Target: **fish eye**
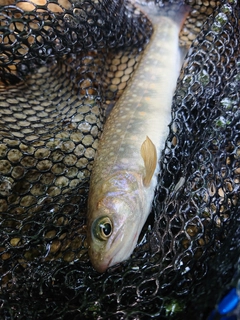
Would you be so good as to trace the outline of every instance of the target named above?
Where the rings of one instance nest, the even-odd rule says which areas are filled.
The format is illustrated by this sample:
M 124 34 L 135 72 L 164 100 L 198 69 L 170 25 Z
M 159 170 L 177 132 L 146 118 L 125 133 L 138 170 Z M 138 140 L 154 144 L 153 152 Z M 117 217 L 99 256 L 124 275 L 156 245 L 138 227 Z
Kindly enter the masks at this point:
M 112 222 L 109 217 L 101 217 L 97 219 L 96 219 L 93 224 L 92 227 L 92 231 L 95 237 L 99 239 L 100 240 L 105 240 L 105 241 L 111 236 L 113 229 L 113 227 Z

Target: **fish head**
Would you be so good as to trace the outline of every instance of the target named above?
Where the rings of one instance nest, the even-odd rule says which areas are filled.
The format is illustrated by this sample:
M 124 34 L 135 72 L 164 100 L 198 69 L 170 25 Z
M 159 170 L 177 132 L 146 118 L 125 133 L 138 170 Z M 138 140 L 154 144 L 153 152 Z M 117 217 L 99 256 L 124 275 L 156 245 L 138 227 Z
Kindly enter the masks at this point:
M 131 203 L 127 203 L 126 199 L 122 200 L 121 196 L 109 196 L 98 202 L 94 214 L 88 222 L 88 250 L 90 259 L 94 268 L 99 272 L 103 272 L 108 268 L 126 259 L 130 256 L 136 245 L 141 229 L 135 219 L 136 215 L 135 212 L 138 208 L 132 208 Z

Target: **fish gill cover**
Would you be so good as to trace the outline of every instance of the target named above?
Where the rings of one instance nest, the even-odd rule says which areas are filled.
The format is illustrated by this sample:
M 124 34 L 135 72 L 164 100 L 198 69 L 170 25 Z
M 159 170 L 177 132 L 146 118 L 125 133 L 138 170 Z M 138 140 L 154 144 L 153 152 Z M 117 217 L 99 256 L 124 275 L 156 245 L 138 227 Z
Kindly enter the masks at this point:
M 128 1 L 92 0 L 51 0 L 19 1 L 3 0 L 0 9 L 0 174 L 0 295 L 1 305 L 0 314 L 2 319 L 119 319 L 206 319 L 211 310 L 233 283 L 239 257 L 240 217 L 239 191 L 240 167 L 240 104 L 239 17 L 239 2 L 235 0 L 217 1 L 185 1 L 192 8 L 181 35 L 181 44 L 189 49 L 173 99 L 172 113 L 173 118 L 160 165 L 160 172 L 152 210 L 138 245 L 130 259 L 103 274 L 98 274 L 92 267 L 87 254 L 85 223 L 89 178 L 99 136 L 107 113 L 124 89 L 152 32 L 151 23 L 144 14 L 140 14 Z M 178 5 L 178 1 L 156 1 L 156 6 L 162 7 Z

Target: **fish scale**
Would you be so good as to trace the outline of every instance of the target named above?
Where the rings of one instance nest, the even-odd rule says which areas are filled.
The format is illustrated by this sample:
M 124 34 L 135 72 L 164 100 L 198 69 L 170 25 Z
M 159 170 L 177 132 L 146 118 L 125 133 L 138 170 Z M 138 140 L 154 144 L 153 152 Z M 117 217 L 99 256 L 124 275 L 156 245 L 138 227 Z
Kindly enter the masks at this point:
M 141 230 L 149 214 L 156 184 L 156 178 L 158 171 L 158 164 L 151 180 L 148 176 L 145 160 L 141 157 L 141 148 L 147 136 L 156 147 L 158 160 L 169 132 L 168 128 L 171 118 L 171 102 L 180 68 L 180 55 L 178 41 L 179 27 L 170 17 L 149 15 L 154 21 L 154 32 L 132 80 L 117 103 L 106 122 L 99 144 L 94 164 L 90 182 L 88 218 L 88 239 L 90 256 L 94 266 L 99 271 L 104 271 L 108 267 L 129 257 L 135 245 Z M 113 233 L 107 242 L 113 241 L 113 245 L 94 238 L 95 221 L 105 215 L 110 216 L 113 226 Z M 119 206 L 118 201 L 129 203 L 130 209 L 124 206 L 123 210 L 129 211 L 128 219 L 137 221 L 129 241 L 132 246 L 126 245 L 125 235 L 127 227 L 123 227 L 119 231 L 119 226 L 124 221 L 115 223 L 115 220 L 124 219 L 118 217 Z M 127 248 L 122 255 L 122 248 L 118 250 L 113 248 L 119 246 L 114 239 L 122 234 L 120 245 Z M 151 181 L 149 186 L 144 185 L 145 178 Z M 152 158 L 151 149 L 146 157 Z
M 173 64 L 172 68 L 174 76 L 166 77 L 162 75 L 165 73 L 172 74 L 169 67 L 168 61 L 169 57 L 177 54 L 177 44 L 174 49 L 169 41 L 177 42 L 177 25 L 173 24 L 171 20 L 165 17 L 158 26 L 160 33 L 156 29 L 152 37 L 151 44 L 154 40 L 155 46 L 149 45 L 134 76 L 134 80 L 130 83 L 114 108 L 107 121 L 98 148 L 99 160 L 104 160 L 95 162 L 92 177 L 92 185 L 105 178 L 105 171 L 109 173 L 116 170 L 135 169 L 139 169 L 139 160 L 142 167 L 144 165 L 140 155 L 141 146 L 147 135 L 149 136 L 156 146 L 163 147 L 167 132 L 166 128 L 171 120 L 169 106 L 175 86 L 179 68 L 177 61 Z M 127 159 L 127 157 L 135 155 L 138 163 L 134 163 L 134 161 L 117 161 L 120 159 Z M 174 39 L 168 39 L 169 43 L 169 47 L 163 48 L 162 43 L 170 36 Z M 165 87 L 161 87 L 161 82 L 168 81 Z M 173 32 L 171 36 L 169 29 L 170 24 Z M 164 139 L 159 143 L 161 135 Z M 160 103 L 163 98 L 165 104 Z M 136 149 L 135 153 L 132 149 Z M 156 55 L 157 49 L 159 51 Z

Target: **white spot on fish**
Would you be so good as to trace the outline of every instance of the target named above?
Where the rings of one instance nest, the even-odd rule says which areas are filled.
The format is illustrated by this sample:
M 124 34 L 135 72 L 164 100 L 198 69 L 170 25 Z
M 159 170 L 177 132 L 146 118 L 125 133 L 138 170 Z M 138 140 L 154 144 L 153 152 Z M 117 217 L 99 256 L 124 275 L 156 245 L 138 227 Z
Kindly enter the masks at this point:
M 120 163 L 128 164 L 129 163 L 129 159 L 127 158 L 123 158 L 119 160 L 122 162 Z

